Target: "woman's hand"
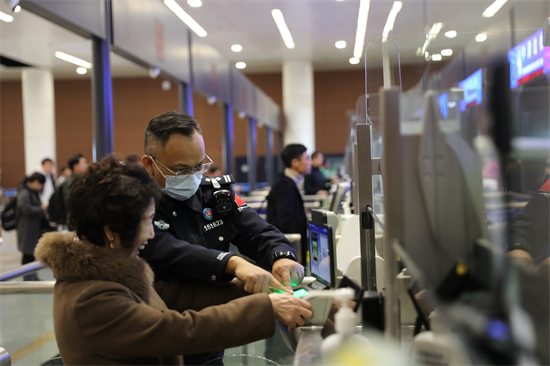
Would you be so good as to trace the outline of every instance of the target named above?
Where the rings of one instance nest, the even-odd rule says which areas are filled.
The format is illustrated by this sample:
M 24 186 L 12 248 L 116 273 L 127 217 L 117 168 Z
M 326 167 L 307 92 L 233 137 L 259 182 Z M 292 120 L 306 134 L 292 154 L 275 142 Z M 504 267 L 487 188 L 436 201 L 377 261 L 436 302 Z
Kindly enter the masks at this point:
M 288 328 L 293 329 L 304 324 L 304 320 L 313 317 L 313 311 L 311 306 L 307 301 L 287 294 L 270 294 L 269 296 L 272 302 L 275 318 L 287 326 Z

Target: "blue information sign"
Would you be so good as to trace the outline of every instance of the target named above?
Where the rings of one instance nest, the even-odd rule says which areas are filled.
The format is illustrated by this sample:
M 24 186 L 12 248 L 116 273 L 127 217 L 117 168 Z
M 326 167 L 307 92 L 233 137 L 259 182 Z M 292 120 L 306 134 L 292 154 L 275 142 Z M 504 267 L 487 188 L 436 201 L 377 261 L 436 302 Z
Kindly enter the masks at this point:
M 482 69 L 479 69 L 462 81 L 458 83 L 458 87 L 464 90 L 464 99 L 460 101 L 459 106 L 461 111 L 465 111 L 467 107 L 472 105 L 481 104 L 482 100 L 482 90 L 483 84 Z
M 510 87 L 515 88 L 542 74 L 547 74 L 550 69 L 550 47 L 544 47 L 543 42 L 543 32 L 542 29 L 526 39 L 510 50 L 508 52 L 508 60 L 510 64 Z

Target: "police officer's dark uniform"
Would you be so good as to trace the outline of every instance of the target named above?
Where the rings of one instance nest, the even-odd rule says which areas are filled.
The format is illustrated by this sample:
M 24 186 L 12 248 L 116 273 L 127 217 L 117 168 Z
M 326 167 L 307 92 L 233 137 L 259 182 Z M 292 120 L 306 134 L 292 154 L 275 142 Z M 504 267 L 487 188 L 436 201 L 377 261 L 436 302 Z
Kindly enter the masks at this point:
M 255 260 L 259 266 L 271 272 L 273 261 L 280 258 L 296 259 L 296 252 L 290 243 L 280 231 L 266 222 L 253 210 L 236 197 L 229 184 L 235 183 L 231 174 L 220 177 L 203 177 L 200 187 L 194 195 L 185 201 L 180 201 L 163 194 L 161 199 L 156 203 L 156 213 L 153 221 L 155 228 L 155 236 L 140 252 L 140 256 L 148 262 L 155 273 L 155 280 L 173 282 L 190 281 L 220 283 L 231 281 L 234 277 L 224 273 L 228 260 L 234 254 L 228 253 L 230 243 L 238 247 L 240 253 Z M 202 364 L 218 356 L 223 355 L 223 351 L 218 351 L 215 356 L 211 353 L 183 357 L 186 365 Z

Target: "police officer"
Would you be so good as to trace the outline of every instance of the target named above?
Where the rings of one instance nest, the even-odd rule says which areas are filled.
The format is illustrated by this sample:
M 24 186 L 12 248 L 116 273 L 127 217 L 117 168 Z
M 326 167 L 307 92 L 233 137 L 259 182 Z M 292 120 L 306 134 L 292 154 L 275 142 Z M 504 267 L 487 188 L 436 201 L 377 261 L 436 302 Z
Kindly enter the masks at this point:
M 142 158 L 143 166 L 163 190 L 163 195 L 156 205 L 155 224 L 155 238 L 139 253 L 154 269 L 156 281 L 166 281 L 171 282 L 190 281 L 221 283 L 229 281 L 235 277 L 245 283 L 245 291 L 252 293 L 265 292 L 275 289 L 290 291 L 291 285 L 301 283 L 305 270 L 296 260 L 296 252 L 290 243 L 280 231 L 268 224 L 253 210 L 248 207 L 233 191 L 230 186 L 233 181 L 231 176 L 213 177 L 203 177 L 213 162 L 206 154 L 202 132 L 199 125 L 191 116 L 177 112 L 168 112 L 152 118 L 145 131 L 145 154 Z M 228 253 L 230 243 L 236 245 L 241 253 L 255 260 L 259 266 L 253 265 L 241 258 Z M 211 354 L 184 358 L 186 364 L 201 364 L 215 357 Z

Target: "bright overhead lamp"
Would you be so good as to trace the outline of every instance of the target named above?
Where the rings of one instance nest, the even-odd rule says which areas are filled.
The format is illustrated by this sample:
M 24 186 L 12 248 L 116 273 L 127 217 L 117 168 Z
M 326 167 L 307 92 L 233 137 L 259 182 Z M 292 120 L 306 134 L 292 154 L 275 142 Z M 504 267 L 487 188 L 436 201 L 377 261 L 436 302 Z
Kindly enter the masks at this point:
M 437 36 L 442 28 L 444 24 L 445 23 L 439 22 L 435 23 L 434 23 L 432 27 L 426 36 L 426 39 L 422 48 L 422 52 L 425 53 L 429 45 L 432 41 L 436 39 Z
M 238 69 L 242 69 L 246 68 L 246 63 L 244 62 L 237 62 L 235 65 L 236 68 Z
M 431 57 L 432 61 L 441 61 L 442 59 L 442 55 L 440 54 L 432 54 Z
M 60 59 L 88 69 L 92 68 L 93 64 L 86 61 L 76 57 L 70 55 L 63 52 L 58 51 L 53 55 L 58 58 Z
M 452 49 L 444 49 L 442 50 L 441 51 L 441 55 L 444 56 L 451 56 L 453 53 Z
M 397 15 L 401 9 L 403 3 L 400 1 L 394 1 L 386 22 L 385 26 L 383 30 L 383 37 L 386 38 L 388 37 L 389 33 L 393 28 L 396 18 Z
M 497 0 L 487 8 L 482 14 L 483 18 L 488 18 L 494 16 L 501 8 L 507 1 L 508 0 Z
M 294 42 L 291 34 L 285 21 L 282 11 L 278 9 L 273 9 L 271 12 L 273 18 L 277 26 L 285 44 L 287 48 L 292 49 L 296 46 Z
M 344 49 L 346 46 L 347 45 L 345 41 L 341 40 L 343 41 L 338 41 L 335 43 L 335 47 L 339 49 Z
M 353 57 L 349 59 L 349 63 L 352 64 L 358 64 L 360 62 L 360 58 L 356 57 Z
M 87 73 L 87 68 L 83 67 L 78 67 L 76 70 L 77 74 L 83 75 Z
M 445 36 L 449 38 L 455 38 L 457 36 L 457 32 L 453 30 L 445 32 Z
M 13 10 L 15 13 L 19 13 L 21 10 L 22 9 L 20 5 L 16 5 Z
M 364 41 L 366 33 L 368 16 L 370 7 L 370 0 L 361 0 L 360 3 L 358 17 L 356 34 L 354 50 L 354 57 L 359 59 L 363 56 L 363 51 Z
M 198 23 L 177 4 L 175 0 L 163 0 L 164 4 L 177 16 L 192 30 L 200 37 L 206 37 L 207 33 Z
M 0 20 L 4 21 L 5 22 L 12 22 L 14 21 L 14 17 L 5 13 L 0 11 Z
M 197 8 L 197 7 L 201 7 L 202 5 L 202 1 L 200 0 L 187 0 L 187 2 L 189 6 Z
M 475 40 L 478 42 L 483 42 L 487 39 L 487 35 L 485 33 L 481 33 L 477 35 L 476 34 Z
M 241 52 L 243 48 L 242 46 L 238 44 L 235 44 L 231 46 L 231 50 L 234 52 Z

